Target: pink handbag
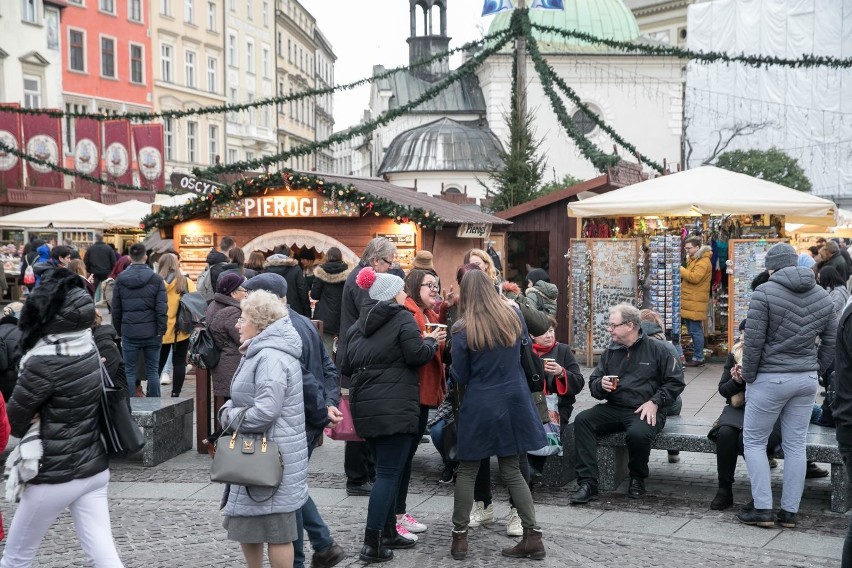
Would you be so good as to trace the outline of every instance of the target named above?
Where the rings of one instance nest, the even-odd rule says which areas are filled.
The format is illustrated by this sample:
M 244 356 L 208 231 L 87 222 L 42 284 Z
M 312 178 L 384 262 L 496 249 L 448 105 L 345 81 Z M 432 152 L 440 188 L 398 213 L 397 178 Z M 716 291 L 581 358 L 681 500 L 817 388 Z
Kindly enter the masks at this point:
M 333 440 L 342 441 L 365 441 L 357 435 L 354 424 L 349 403 L 348 394 L 341 393 L 341 398 L 338 408 L 343 415 L 343 420 L 334 427 L 328 427 L 324 430 L 326 435 Z

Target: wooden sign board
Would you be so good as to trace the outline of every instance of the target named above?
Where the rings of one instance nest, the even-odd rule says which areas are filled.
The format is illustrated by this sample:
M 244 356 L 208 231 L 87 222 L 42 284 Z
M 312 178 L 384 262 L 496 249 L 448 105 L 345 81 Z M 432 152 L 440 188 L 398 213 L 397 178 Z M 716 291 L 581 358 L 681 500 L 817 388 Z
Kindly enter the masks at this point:
M 251 197 L 245 197 L 223 204 L 213 204 L 210 215 L 211 219 L 268 218 L 306 218 L 329 217 L 356 217 L 360 215 L 360 208 L 357 204 L 330 201 L 325 199 L 321 194 L 313 191 L 295 191 L 279 190 Z
M 181 262 L 205 262 L 209 253 L 209 248 L 181 248 L 180 253 L 180 258 Z
M 208 180 L 200 179 L 189 175 L 178 173 L 172 173 L 170 179 L 173 189 L 178 188 L 202 195 L 207 195 L 215 189 L 223 189 L 224 185 Z
M 462 238 L 470 238 L 485 239 L 489 237 L 491 232 L 492 226 L 490 223 L 465 223 L 460 225 L 457 231 L 457 237 Z
M 407 233 L 377 233 L 375 237 L 384 237 L 392 243 L 399 247 L 410 247 L 414 248 L 416 245 L 416 235 Z
M 186 247 L 203 247 L 208 249 L 214 247 L 214 235 L 211 233 L 187 233 L 185 234 L 181 234 L 179 238 L 179 245 L 181 248 Z

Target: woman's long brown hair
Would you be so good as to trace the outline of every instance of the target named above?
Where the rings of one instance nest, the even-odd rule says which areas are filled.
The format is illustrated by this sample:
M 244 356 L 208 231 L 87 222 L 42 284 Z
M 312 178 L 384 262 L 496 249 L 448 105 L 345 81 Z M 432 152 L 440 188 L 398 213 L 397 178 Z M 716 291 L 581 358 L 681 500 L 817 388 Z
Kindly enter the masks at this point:
M 162 277 L 164 281 L 168 278 L 169 273 L 173 273 L 176 284 L 176 293 L 182 294 L 188 291 L 186 278 L 180 270 L 179 263 L 177 256 L 170 253 L 166 253 L 159 258 L 158 265 L 158 274 Z
M 478 270 L 470 270 L 462 279 L 460 287 L 459 319 L 453 331 L 463 329 L 467 330 L 467 345 L 473 351 L 491 350 L 499 346 L 506 347 L 514 346 L 521 334 L 522 330 L 518 315 L 500 296 L 494 288 L 493 280 L 485 272 Z

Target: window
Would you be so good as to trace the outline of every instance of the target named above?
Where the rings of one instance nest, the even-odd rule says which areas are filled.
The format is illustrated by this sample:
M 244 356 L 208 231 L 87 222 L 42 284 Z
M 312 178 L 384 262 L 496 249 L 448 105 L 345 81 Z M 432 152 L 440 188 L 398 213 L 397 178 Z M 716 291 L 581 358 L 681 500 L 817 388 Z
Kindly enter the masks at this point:
M 246 161 L 253 161 L 255 158 L 255 153 L 252 151 L 246 151 Z
M 144 65 L 143 46 L 135 44 L 130 44 L 130 79 L 132 83 L 143 84 L 144 82 Z
M 141 6 L 142 0 L 128 0 L 128 19 L 135 22 L 142 22 L 142 8 Z
M 115 53 L 115 40 L 111 38 L 101 37 L 101 76 L 116 78 Z
M 253 20 L 253 0 L 246 0 L 246 9 L 247 19 L 249 20 Z
M 73 153 L 76 143 L 76 138 L 75 127 L 76 119 L 66 115 L 65 120 L 65 153 Z M 87 105 L 83 105 L 66 103 L 66 113 L 71 114 L 69 113 L 87 112 Z
M 69 69 L 73 71 L 85 72 L 85 40 L 83 31 L 75 30 L 69 30 Z
M 235 34 L 229 34 L 228 39 L 228 64 L 231 66 L 237 66 L 237 38 Z
M 256 107 L 250 107 L 247 109 L 248 113 L 248 124 L 255 124 L 255 117 Z M 250 104 L 255 102 L 255 93 L 248 93 L 248 98 L 247 102 Z
M 278 89 L 277 93 L 279 97 L 283 97 L 284 95 L 284 83 L 280 81 L 279 81 L 278 85 Z M 283 114 L 283 103 L 279 102 L 277 104 L 277 111 L 279 114 Z
M 218 146 L 218 125 L 208 125 L 208 148 L 209 152 L 208 160 L 211 165 L 215 164 L 219 153 Z
M 237 149 L 228 147 L 228 161 L 229 163 L 233 163 L 237 162 L 238 158 L 238 156 Z
M 581 109 L 578 109 L 572 116 L 572 120 L 581 131 L 583 135 L 587 136 L 596 130 L 597 126 L 590 115 Z M 600 114 L 594 107 L 587 105 L 592 112 L 596 114 Z
M 217 31 L 216 20 L 216 2 L 208 2 L 208 31 Z
M 198 123 L 193 121 L 187 121 L 187 162 L 194 164 L 196 163 L 197 136 L 198 134 Z
M 292 51 L 292 45 L 291 40 L 288 39 L 288 62 L 292 63 L 293 62 Z
M 166 160 L 174 160 L 174 119 L 167 116 L 164 120 L 164 152 Z
M 41 80 L 39 77 L 24 75 L 23 77 L 24 91 L 24 107 L 33 109 L 41 107 Z
M 270 124 L 270 112 L 269 106 L 264 106 L 263 108 L 262 106 L 263 125 L 264 127 L 269 128 Z
M 161 46 L 161 79 L 166 82 L 173 82 L 172 69 L 172 46 L 163 44 Z
M 194 8 L 195 0 L 185 0 L 185 22 L 190 23 L 194 23 Z
M 270 51 L 268 47 L 264 47 L 263 50 L 262 57 L 263 77 L 268 79 L 270 76 L 269 71 L 270 73 Z
M 254 60 L 254 46 L 253 42 L 249 40 L 246 45 L 246 59 L 247 65 L 246 72 L 253 74 L 255 73 Z
M 235 105 L 237 100 L 237 90 L 235 87 L 231 87 L 229 91 L 229 104 Z M 238 122 L 238 115 L 236 111 L 230 111 L 227 116 L 227 119 L 231 122 Z
M 115 14 L 115 0 L 99 0 L 99 7 L 100 11 L 106 12 L 111 14 Z
M 22 20 L 28 22 L 33 23 L 37 23 L 37 13 L 36 0 L 22 0 Z
M 171 16 L 171 0 L 160 0 L 160 11 L 162 15 Z
M 262 10 L 263 10 L 262 14 L 263 22 L 264 27 L 269 27 L 269 4 L 268 0 L 264 0 Z
M 196 54 L 191 51 L 185 51 L 185 75 L 186 87 L 195 88 L 196 84 Z
M 207 75 L 208 91 L 212 93 L 218 93 L 218 62 L 216 58 L 212 57 L 208 57 L 207 66 Z
M 231 12 L 235 12 L 236 10 L 236 0 L 228 0 L 229 2 L 229 8 Z

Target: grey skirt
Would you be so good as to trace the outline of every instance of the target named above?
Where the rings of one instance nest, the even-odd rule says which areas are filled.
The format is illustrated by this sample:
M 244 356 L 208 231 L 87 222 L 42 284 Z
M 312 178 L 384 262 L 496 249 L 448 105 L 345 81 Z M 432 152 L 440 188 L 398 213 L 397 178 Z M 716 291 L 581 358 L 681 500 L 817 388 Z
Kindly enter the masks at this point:
M 298 536 L 296 516 L 294 512 L 253 516 L 224 516 L 223 526 L 227 531 L 227 539 L 241 543 L 251 544 L 256 543 L 284 544 L 296 541 Z

